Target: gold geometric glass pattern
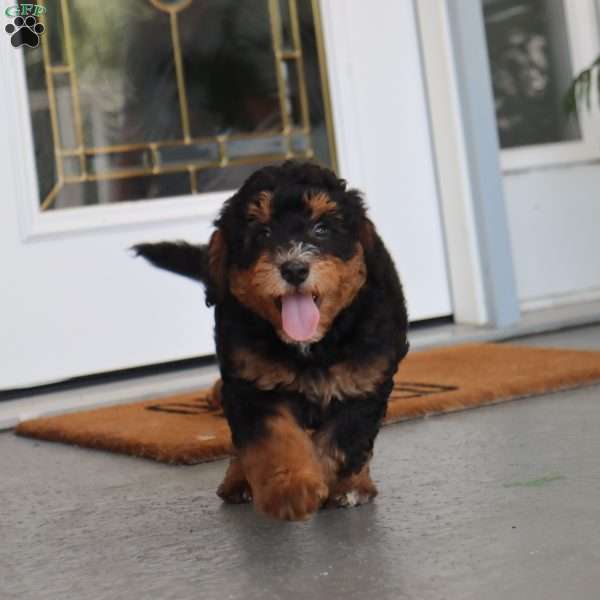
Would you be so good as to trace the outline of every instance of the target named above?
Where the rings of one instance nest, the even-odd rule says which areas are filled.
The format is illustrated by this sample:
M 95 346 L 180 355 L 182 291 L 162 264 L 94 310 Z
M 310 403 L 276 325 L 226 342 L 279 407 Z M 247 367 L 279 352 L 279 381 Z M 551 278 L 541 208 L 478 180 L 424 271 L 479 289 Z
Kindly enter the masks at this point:
M 47 12 L 41 19 L 47 28 L 39 48 L 25 51 L 26 71 L 34 139 L 41 210 L 46 210 L 235 189 L 255 168 L 290 158 L 315 160 L 335 168 L 335 152 L 318 0 L 128 0 L 124 2 L 99 2 L 95 0 L 59 0 L 46 3 Z

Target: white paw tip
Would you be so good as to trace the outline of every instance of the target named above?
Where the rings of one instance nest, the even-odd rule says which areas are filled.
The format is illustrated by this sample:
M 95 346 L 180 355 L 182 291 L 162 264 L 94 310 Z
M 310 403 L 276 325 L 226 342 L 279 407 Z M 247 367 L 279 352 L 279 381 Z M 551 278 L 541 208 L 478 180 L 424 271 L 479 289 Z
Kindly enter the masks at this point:
M 359 504 L 359 499 L 360 501 L 359 495 L 357 491 L 353 490 L 346 493 L 343 497 L 343 504 L 349 507 L 353 507 Z

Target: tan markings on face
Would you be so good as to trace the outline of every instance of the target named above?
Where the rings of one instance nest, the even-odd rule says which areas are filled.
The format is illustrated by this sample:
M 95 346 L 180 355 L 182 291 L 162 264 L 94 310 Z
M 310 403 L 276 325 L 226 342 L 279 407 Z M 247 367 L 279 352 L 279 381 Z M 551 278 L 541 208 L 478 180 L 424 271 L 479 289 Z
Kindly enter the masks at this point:
M 271 192 L 265 191 L 261 191 L 250 203 L 247 210 L 247 215 L 250 220 L 256 220 L 264 224 L 267 224 L 271 218 L 272 198 L 273 196 Z
M 309 276 L 302 286 L 302 292 L 314 294 L 318 297 L 320 320 L 314 336 L 306 343 L 315 343 L 326 334 L 338 314 L 345 308 L 350 305 L 366 281 L 367 272 L 362 245 L 358 242 L 355 255 L 346 262 L 334 256 L 317 256 L 311 248 L 298 245 L 299 252 L 312 255 Z M 236 268 L 231 269 L 229 277 L 230 290 L 238 301 L 272 324 L 280 338 L 287 343 L 293 343 L 283 331 L 281 314 L 277 301 L 289 291 L 289 287 L 281 277 L 278 257 L 273 261 L 267 252 L 263 252 L 255 263 L 249 268 L 244 270 Z
M 333 256 L 326 256 L 315 259 L 312 263 L 309 276 L 305 283 L 305 287 L 309 289 L 319 297 L 320 301 L 319 309 L 320 313 L 320 319 L 315 338 L 320 339 L 326 334 L 336 317 L 342 310 L 350 305 L 366 281 L 367 275 L 367 270 L 364 258 L 364 252 L 361 245 L 357 244 L 355 255 L 350 260 L 345 261 Z
M 235 350 L 232 355 L 233 369 L 237 377 L 251 382 L 258 388 L 266 391 L 276 389 L 281 389 L 300 393 L 312 401 L 322 406 L 329 404 L 333 399 L 342 400 L 346 398 L 358 397 L 373 393 L 384 380 L 388 362 L 384 357 L 378 357 L 366 363 L 343 362 L 332 366 L 327 370 L 299 373 L 283 364 L 266 359 L 255 353 L 248 350 Z
M 286 286 L 280 275 L 279 269 L 269 258 L 268 253 L 264 252 L 250 268 L 244 269 L 233 268 L 230 273 L 230 290 L 239 302 L 271 323 L 278 332 L 281 328 L 281 316 L 280 311 L 276 304 L 276 300 L 286 292 Z
M 324 192 L 320 192 L 316 194 L 308 197 L 304 199 L 311 211 L 311 216 L 313 220 L 317 220 L 327 213 L 333 213 L 337 212 L 337 204 Z

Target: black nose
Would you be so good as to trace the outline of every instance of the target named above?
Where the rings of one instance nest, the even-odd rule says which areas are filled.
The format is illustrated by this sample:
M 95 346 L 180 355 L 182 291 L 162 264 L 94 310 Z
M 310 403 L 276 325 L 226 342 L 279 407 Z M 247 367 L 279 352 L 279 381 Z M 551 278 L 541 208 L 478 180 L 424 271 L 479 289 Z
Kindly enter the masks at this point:
M 284 263 L 280 268 L 281 274 L 284 280 L 293 285 L 299 285 L 306 280 L 309 273 L 309 266 L 304 262 L 297 260 L 292 260 Z

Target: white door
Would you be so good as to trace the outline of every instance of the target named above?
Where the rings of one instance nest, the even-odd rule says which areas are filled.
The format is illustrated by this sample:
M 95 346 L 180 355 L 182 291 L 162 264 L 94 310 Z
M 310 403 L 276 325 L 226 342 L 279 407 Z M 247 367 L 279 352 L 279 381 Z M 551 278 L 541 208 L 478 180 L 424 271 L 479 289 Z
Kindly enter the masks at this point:
M 451 311 L 415 20 L 412 2 L 325 1 L 295 0 L 225 0 L 209 3 L 198 0 L 142 0 L 108 3 L 67 0 L 46 5 L 40 47 L 15 49 L 7 37 L 0 42 L 1 103 L 0 174 L 3 185 L 0 206 L 0 389 L 30 386 L 82 375 L 213 354 L 212 312 L 204 307 L 201 287 L 184 279 L 154 270 L 126 251 L 138 241 L 168 239 L 206 240 L 220 205 L 255 167 L 287 157 L 312 158 L 339 167 L 340 174 L 365 191 L 375 220 L 395 258 L 404 281 L 412 320 L 447 315 Z
M 546 308 L 554 305 L 600 299 L 600 237 L 597 232 L 600 221 L 600 112 L 597 107 L 598 95 L 593 92 L 589 110 L 583 107 L 577 119 L 564 113 L 563 99 L 575 75 L 590 65 L 600 54 L 598 15 L 600 7 L 596 0 L 482 0 L 495 97 L 506 201 L 520 303 L 523 310 Z M 597 88 L 595 76 L 592 80 L 592 89 Z

